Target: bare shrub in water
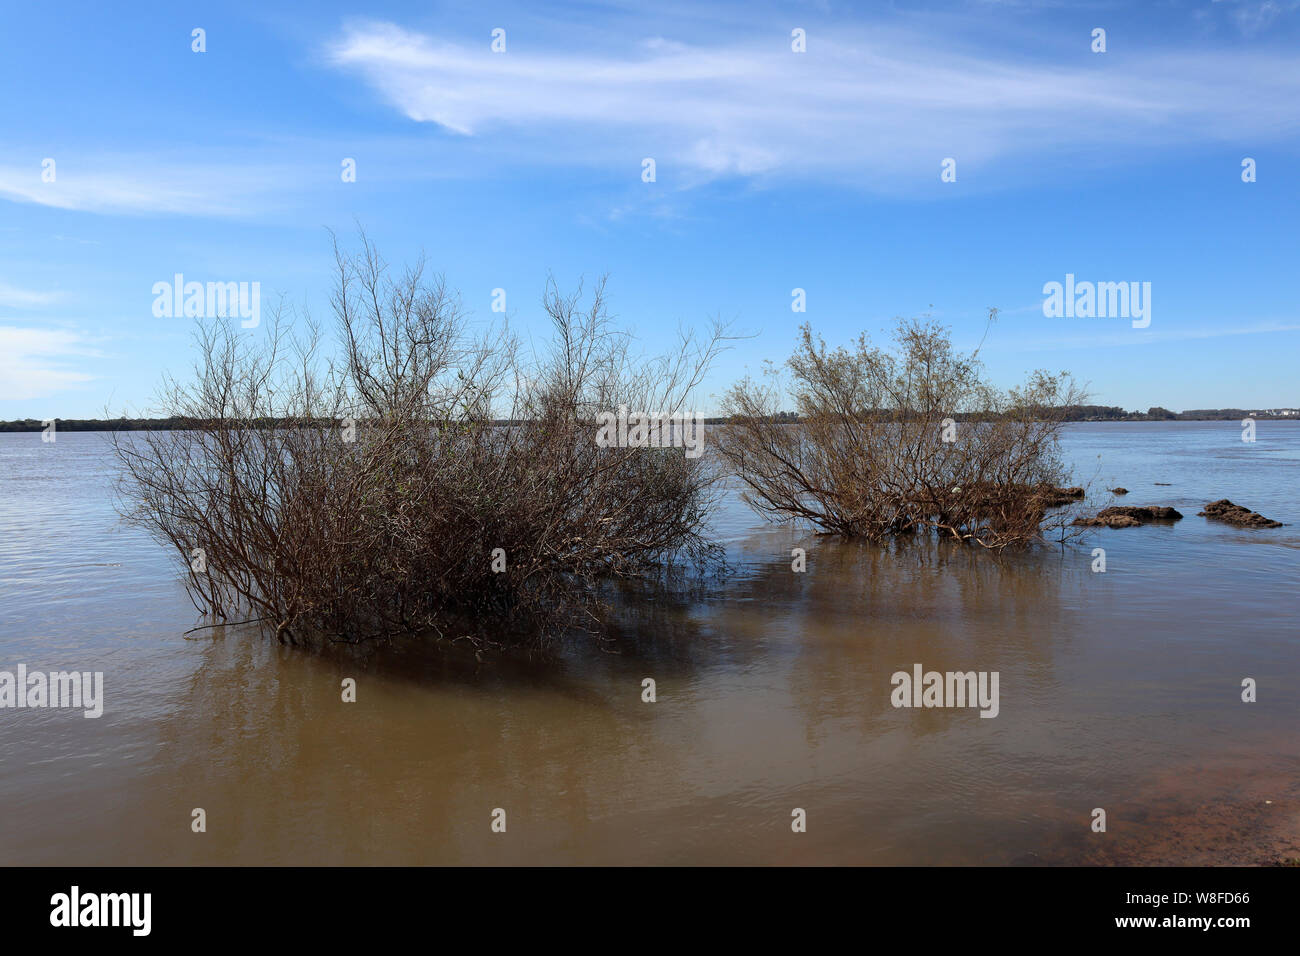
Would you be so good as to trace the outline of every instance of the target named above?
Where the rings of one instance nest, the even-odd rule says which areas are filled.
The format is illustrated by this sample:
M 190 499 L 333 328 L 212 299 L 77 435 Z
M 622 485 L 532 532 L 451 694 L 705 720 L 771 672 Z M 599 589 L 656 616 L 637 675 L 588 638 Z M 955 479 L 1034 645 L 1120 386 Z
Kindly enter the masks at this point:
M 1037 372 L 1021 387 L 1002 392 L 984 381 L 977 351 L 965 356 L 954 350 L 947 330 L 930 322 L 899 321 L 895 333 L 896 351 L 873 346 L 864 334 L 853 348 L 828 349 L 805 323 L 799 347 L 786 364 L 794 379 L 788 390 L 776 369 L 764 383 L 748 378 L 732 388 L 723 403 L 728 422 L 715 444 L 744 487 L 743 497 L 754 509 L 773 520 L 802 519 L 824 533 L 879 539 L 923 530 L 997 549 L 1028 544 L 1065 521 L 1048 513 L 1066 476 L 1056 450 L 1066 408 L 1085 397 L 1068 376 Z M 793 394 L 798 422 L 780 414 Z
M 715 480 L 704 458 L 688 459 L 681 448 L 598 447 L 596 415 L 619 407 L 682 416 L 695 387 L 721 346 L 721 329 L 699 342 L 687 336 L 673 355 L 651 361 L 633 357 L 630 337 L 611 326 L 601 281 L 585 304 L 549 283 L 543 301 L 555 333 L 547 349 L 527 353 L 503 325 L 474 329 L 441 280 L 426 281 L 420 264 L 394 279 L 365 238 L 355 256 L 335 250 L 336 349 L 324 355 L 325 338 L 308 317 L 294 331 L 284 310 L 274 310 L 264 334 L 250 335 L 220 321 L 201 325 L 195 379 L 184 384 L 168 379 L 160 392 L 161 413 L 192 421 L 190 431 L 116 434 L 114 445 L 125 475 L 120 489 L 129 516 L 176 550 L 190 568 L 188 586 L 197 607 L 217 620 L 251 617 L 270 622 L 281 642 L 318 638 L 355 642 L 409 632 L 482 640 L 484 634 L 545 636 L 551 624 L 597 623 L 603 582 L 646 580 L 676 563 L 708 561 L 716 552 L 703 535 Z

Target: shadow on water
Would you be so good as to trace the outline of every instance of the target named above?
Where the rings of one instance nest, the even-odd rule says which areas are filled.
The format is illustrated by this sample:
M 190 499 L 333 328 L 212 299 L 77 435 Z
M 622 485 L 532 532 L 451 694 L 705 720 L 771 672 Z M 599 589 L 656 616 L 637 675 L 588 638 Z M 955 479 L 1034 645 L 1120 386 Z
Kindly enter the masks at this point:
M 471 647 L 406 641 L 358 648 L 334 645 L 315 650 L 281 646 L 248 628 L 214 629 L 160 732 L 152 770 L 130 796 L 132 819 L 172 821 L 152 835 L 146 858 L 182 862 L 634 862 L 904 860 L 914 846 L 844 849 L 837 829 L 821 828 L 792 850 L 784 838 L 790 805 L 836 808 L 846 825 L 865 814 L 901 824 L 929 800 L 977 801 L 983 773 L 953 778 L 954 751 L 982 762 L 979 734 L 993 729 L 970 710 L 897 711 L 889 704 L 890 674 L 920 661 L 927 669 L 1002 670 L 1022 698 L 1049 686 L 1063 569 L 1056 557 L 993 557 L 934 541 L 882 547 L 809 539 L 809 574 L 791 571 L 787 533 L 764 531 L 750 542 L 754 554 L 783 555 L 741 565 L 727 581 L 616 605 L 608 641 L 573 634 L 546 653 L 511 651 L 480 662 Z M 487 813 L 507 806 L 518 836 L 493 843 Z M 239 835 L 200 840 L 186 828 L 193 807 L 206 809 L 211 834 Z M 656 680 L 658 700 L 652 707 L 641 698 L 644 678 Z M 342 681 L 356 679 L 357 703 L 342 702 Z M 875 795 L 863 804 L 860 792 L 869 780 Z
M 881 662 L 898 648 L 893 638 L 901 634 L 914 641 L 917 626 L 933 630 L 931 647 L 949 656 L 969 649 L 991 629 L 1003 635 L 1000 647 L 1025 661 L 1046 663 L 1050 653 L 1043 632 L 1058 631 L 1066 615 L 1061 597 L 1064 580 L 1078 573 L 1079 557 L 1043 547 L 1023 554 L 994 554 L 962 544 L 919 538 L 877 544 L 762 530 L 743 543 L 750 558 L 718 576 L 687 576 L 667 586 L 625 587 L 613 595 L 599 633 L 571 629 L 539 646 L 529 646 L 527 632 L 500 633 L 502 647 L 420 636 L 355 645 L 329 642 L 285 650 L 288 655 L 306 655 L 335 666 L 431 688 L 453 685 L 497 691 L 534 686 L 580 698 L 593 678 L 614 678 L 648 669 L 666 677 L 683 677 L 718 669 L 744 669 L 776 656 L 806 653 L 819 642 L 804 639 L 806 635 L 850 641 L 858 652 L 874 653 Z M 268 635 L 250 627 L 220 627 L 204 632 L 214 639 L 264 640 Z M 806 550 L 806 570 L 795 571 L 789 554 L 792 546 Z M 785 555 L 755 560 L 752 554 Z

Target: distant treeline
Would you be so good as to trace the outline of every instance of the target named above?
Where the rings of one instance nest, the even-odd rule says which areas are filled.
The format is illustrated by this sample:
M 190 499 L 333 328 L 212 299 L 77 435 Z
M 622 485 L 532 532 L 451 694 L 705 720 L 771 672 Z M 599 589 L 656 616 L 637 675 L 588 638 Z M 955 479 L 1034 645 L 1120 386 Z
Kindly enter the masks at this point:
M 152 419 L 124 418 L 116 419 L 54 419 L 56 431 L 105 431 L 124 430 L 135 431 L 158 430 L 186 430 L 203 427 L 205 423 L 192 419 L 172 417 Z M 46 422 L 31 419 L 0 422 L 0 432 L 39 432 L 45 430 Z M 274 427 L 277 422 L 268 419 L 253 421 L 254 427 Z
M 1239 421 L 1248 417 L 1259 419 L 1273 419 L 1300 418 L 1296 409 L 1244 409 L 1240 408 L 1194 409 L 1177 412 L 1158 406 L 1149 408 L 1146 412 L 1127 411 L 1117 406 L 1082 405 L 1070 407 L 1066 413 L 1066 421 L 1184 421 L 1230 420 Z
M 1198 409 L 1177 412 L 1161 407 L 1151 407 L 1146 412 L 1128 411 L 1118 406 L 1078 405 L 1069 407 L 1064 411 L 1063 420 L 1073 422 L 1134 421 L 1239 421 L 1248 417 L 1267 420 L 1300 420 L 1300 410 L 1250 410 L 1238 408 Z M 210 427 L 213 423 L 184 418 L 173 417 L 149 419 L 130 418 L 110 419 L 55 419 L 57 431 L 152 431 L 185 430 Z M 42 432 L 46 426 L 44 421 L 24 419 L 0 422 L 0 432 Z M 302 420 L 289 421 L 282 419 L 259 418 L 249 421 L 251 426 L 257 428 L 271 428 L 305 424 Z M 792 412 L 781 412 L 772 418 L 776 421 L 794 423 L 799 422 L 799 416 Z M 953 419 L 961 421 L 981 418 L 979 414 L 957 413 Z M 718 417 L 705 418 L 705 424 L 725 424 L 729 419 Z M 314 424 L 338 426 L 342 423 L 322 420 Z M 497 425 L 514 424 L 502 418 Z M 1057 418 L 1061 413 L 1055 412 L 1049 417 Z
M 1300 409 L 1274 409 L 1252 410 L 1237 408 L 1209 409 L 1195 409 L 1179 412 L 1161 407 L 1152 407 L 1145 412 L 1129 411 L 1117 406 L 1083 405 L 1072 405 L 1059 408 L 1041 409 L 1043 418 L 1071 422 L 1127 421 L 1239 421 L 1246 418 L 1283 420 L 1292 419 L 1300 421 Z M 983 420 L 991 417 L 984 413 L 957 413 L 952 416 L 957 421 Z M 771 417 L 773 421 L 794 423 L 800 420 L 798 414 L 786 411 Z M 898 417 L 897 412 L 881 412 L 873 416 L 862 411 L 861 417 L 890 420 Z M 709 425 L 726 423 L 726 418 L 708 418 Z

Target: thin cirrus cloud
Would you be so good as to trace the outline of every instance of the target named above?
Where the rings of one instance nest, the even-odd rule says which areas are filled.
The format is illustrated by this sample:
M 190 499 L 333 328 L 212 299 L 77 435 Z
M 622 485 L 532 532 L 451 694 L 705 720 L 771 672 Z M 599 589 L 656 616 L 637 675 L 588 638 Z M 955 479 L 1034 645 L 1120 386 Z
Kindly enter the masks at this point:
M 1240 140 L 1255 142 L 1292 137 L 1300 127 L 1300 114 L 1290 106 L 1300 94 L 1300 74 L 1293 61 L 1267 53 L 1209 49 L 1198 53 L 1095 54 L 1095 59 L 1044 55 L 1036 62 L 961 50 L 929 35 L 896 30 L 809 36 L 807 53 L 790 53 L 788 38 L 723 46 L 690 46 L 662 40 L 645 41 L 622 56 L 586 53 L 558 54 L 512 44 L 507 53 L 493 54 L 485 42 L 469 45 L 412 31 L 390 22 L 352 22 L 325 51 L 328 64 L 359 76 L 382 100 L 415 122 L 433 123 L 458 136 L 499 143 L 503 153 L 529 163 L 671 160 L 697 177 L 783 175 L 858 179 L 866 186 L 925 170 L 926 179 L 946 156 L 977 166 L 1006 158 L 1078 149 L 1106 162 L 1141 156 L 1147 148 Z
M 153 154 L 136 157 L 81 155 L 59 162 L 53 183 L 41 180 L 41 166 L 0 166 L 0 198 L 16 202 L 31 203 L 61 209 L 104 214 L 173 215 L 240 217 L 263 212 L 274 206 L 276 193 L 301 179 L 301 167 L 270 168 L 233 159 L 225 165 L 196 165 L 174 162 Z
M 1138 333 L 1131 333 L 1127 330 L 1099 334 L 1095 332 L 1085 335 L 1067 335 L 1049 338 L 1036 338 L 1019 331 L 1001 347 L 1006 351 L 1029 352 L 1137 346 L 1229 337 L 1300 332 L 1300 325 L 1292 321 L 1267 320 L 1234 325 L 1223 325 L 1192 327 L 1182 326 L 1144 330 Z
M 16 287 L 0 281 L 0 306 L 20 308 L 29 308 L 45 306 L 59 301 L 62 297 L 62 293 L 30 290 Z
M 80 333 L 70 330 L 0 325 L 0 400 L 26 400 L 43 398 L 92 380 L 92 375 L 66 367 L 68 362 L 86 358 L 100 357 L 101 353 Z
M 1231 21 L 1244 36 L 1254 37 L 1276 24 L 1283 15 L 1295 11 L 1300 5 L 1296 0 L 1212 0 L 1216 6 L 1222 5 L 1227 8 Z

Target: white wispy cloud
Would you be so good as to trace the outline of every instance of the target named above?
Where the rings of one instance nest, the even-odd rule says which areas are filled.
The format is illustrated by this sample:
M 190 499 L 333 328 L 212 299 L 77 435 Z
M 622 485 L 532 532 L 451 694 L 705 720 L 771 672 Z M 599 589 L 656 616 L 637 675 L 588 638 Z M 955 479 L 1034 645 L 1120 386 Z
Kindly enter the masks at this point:
M 516 43 L 505 54 L 416 32 L 392 23 L 367 21 L 350 24 L 325 53 L 330 65 L 357 73 L 386 103 L 414 121 L 436 124 L 457 136 L 493 143 L 522 162 L 632 163 L 646 156 L 677 164 L 695 176 L 831 175 L 885 188 L 892 177 L 938 168 L 941 159 L 952 156 L 961 170 L 1018 157 L 1077 152 L 1103 163 L 1150 148 L 1214 142 L 1274 140 L 1296 135 L 1300 116 L 1292 105 L 1300 94 L 1300 75 L 1293 58 L 1257 51 L 1209 50 L 1065 58 L 1044 55 L 1035 62 L 1006 58 L 999 53 L 963 50 L 929 34 L 896 29 L 813 33 L 806 54 L 791 53 L 787 36 L 712 46 L 655 41 L 631 45 L 620 55 L 609 53 L 548 53 Z
M 22 400 L 43 398 L 92 380 L 93 376 L 68 365 L 72 361 L 101 355 L 89 339 L 74 330 L 8 326 L 0 325 L 0 400 Z
M 23 308 L 41 307 L 55 303 L 62 298 L 62 294 L 58 292 L 38 291 L 19 288 L 0 281 L 0 306 Z
M 1297 0 L 1213 0 L 1213 4 L 1226 9 L 1232 22 L 1244 36 L 1253 37 L 1273 26 L 1282 17 L 1297 10 L 1300 6 Z
M 0 165 L 0 199 L 64 209 L 107 214 L 148 214 L 238 217 L 263 212 L 274 205 L 277 194 L 296 187 L 304 179 L 302 166 L 270 167 L 233 158 L 225 164 L 196 165 L 150 153 L 132 156 L 77 155 L 57 161 L 55 182 L 42 182 L 40 165 Z
M 1044 322 L 1090 322 L 1094 324 L 1084 333 L 1066 331 L 1067 327 L 1060 327 L 1061 334 L 1056 337 L 1036 337 L 1026 334 L 1022 326 L 1012 340 L 998 344 L 1001 351 L 1045 351 L 1138 346 L 1164 344 L 1173 342 L 1253 335 L 1300 332 L 1300 324 L 1292 320 L 1267 320 L 1208 326 L 1188 326 L 1181 323 L 1166 323 L 1163 327 L 1140 330 L 1125 329 L 1113 331 L 1101 324 L 1127 320 L 1096 319 L 1092 320 L 1044 320 Z

